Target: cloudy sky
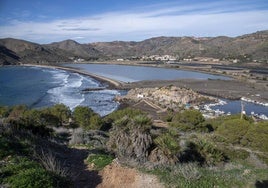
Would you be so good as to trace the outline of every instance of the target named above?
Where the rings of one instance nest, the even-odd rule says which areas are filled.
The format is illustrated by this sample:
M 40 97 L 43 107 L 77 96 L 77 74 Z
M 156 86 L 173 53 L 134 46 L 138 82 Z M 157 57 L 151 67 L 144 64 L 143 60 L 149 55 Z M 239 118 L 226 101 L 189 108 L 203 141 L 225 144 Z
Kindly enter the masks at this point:
M 10 37 L 27 40 L 40 43 L 47 43 L 69 39 L 73 39 L 81 43 L 122 40 L 127 41 L 139 41 L 147 38 L 159 36 L 218 36 L 222 35 L 231 36 L 236 36 L 268 29 L 268 0 L 167 0 L 0 0 L 0 38 Z

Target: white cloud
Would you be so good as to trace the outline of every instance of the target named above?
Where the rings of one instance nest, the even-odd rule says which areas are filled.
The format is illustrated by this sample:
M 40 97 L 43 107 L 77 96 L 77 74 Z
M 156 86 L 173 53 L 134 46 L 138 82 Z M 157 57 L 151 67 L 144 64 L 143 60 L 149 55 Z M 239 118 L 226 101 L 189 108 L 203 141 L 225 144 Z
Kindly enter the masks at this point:
M 268 10 L 247 10 L 247 6 L 233 7 L 223 10 L 219 4 L 212 3 L 192 6 L 174 6 L 170 8 L 165 7 L 161 8 L 158 6 L 146 11 L 145 10 L 126 12 L 115 12 L 92 16 L 69 19 L 60 19 L 47 22 L 13 21 L 10 25 L 0 26 L 0 38 L 12 37 L 44 43 L 62 40 L 69 38 L 76 39 L 81 42 L 107 41 L 116 40 L 142 40 L 149 37 L 164 35 L 171 36 L 211 36 L 224 35 L 233 36 L 253 32 L 260 30 L 268 29 Z M 242 9 L 244 11 L 238 11 Z

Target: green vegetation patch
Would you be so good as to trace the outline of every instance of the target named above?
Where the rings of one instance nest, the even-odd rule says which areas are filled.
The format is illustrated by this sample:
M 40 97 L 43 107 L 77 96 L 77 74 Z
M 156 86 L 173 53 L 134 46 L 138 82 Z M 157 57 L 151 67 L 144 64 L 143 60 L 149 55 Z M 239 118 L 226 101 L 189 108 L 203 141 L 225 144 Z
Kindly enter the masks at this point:
M 204 168 L 199 166 L 195 163 L 187 163 L 185 164 L 179 164 L 175 166 L 171 166 L 162 168 L 157 168 L 153 170 L 144 170 L 148 173 L 152 174 L 157 175 L 161 182 L 162 182 L 168 187 L 198 188 L 213 187 L 225 188 L 230 187 L 253 187 L 258 184 L 264 186 L 268 171 L 267 169 L 258 169 L 241 167 L 237 168 L 235 167 L 228 169 L 222 167 L 208 168 Z
M 9 161 L 8 161 L 6 165 L 1 167 L 0 168 L 0 177 L 1 175 L 0 183 L 3 184 L 7 184 L 14 188 L 38 188 L 49 187 L 47 188 L 66 186 L 63 179 L 57 175 L 51 172 L 47 171 L 38 163 L 30 160 L 24 157 L 14 157 Z
M 113 161 L 114 157 L 108 154 L 95 154 L 88 156 L 87 161 L 89 164 L 93 164 L 93 166 L 95 170 L 100 170 L 104 168 L 104 167 L 108 165 Z

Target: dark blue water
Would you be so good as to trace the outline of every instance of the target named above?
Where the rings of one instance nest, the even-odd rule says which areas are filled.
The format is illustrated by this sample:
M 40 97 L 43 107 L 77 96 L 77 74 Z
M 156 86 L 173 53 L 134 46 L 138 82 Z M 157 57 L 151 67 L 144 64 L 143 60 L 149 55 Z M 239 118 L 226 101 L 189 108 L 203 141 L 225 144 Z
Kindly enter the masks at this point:
M 118 65 L 98 64 L 66 64 L 65 66 L 73 67 L 82 69 L 90 73 L 92 73 L 106 77 L 124 82 L 132 82 L 146 80 L 164 80 L 187 79 L 214 79 L 229 80 L 230 78 L 228 77 L 216 75 L 202 73 L 191 71 L 177 70 L 173 69 L 161 68 L 150 67 L 136 66 Z
M 0 105 L 4 105 L 11 106 L 19 104 L 25 104 L 33 108 L 47 107 L 55 104 L 62 103 L 73 109 L 78 105 L 89 106 L 96 112 L 102 115 L 106 115 L 114 110 L 118 107 L 118 103 L 113 101 L 115 95 L 120 95 L 120 92 L 115 90 L 107 90 L 84 92 L 81 90 L 88 88 L 96 88 L 103 87 L 99 82 L 93 79 L 76 73 L 72 73 L 56 69 L 45 68 L 29 67 L 14 66 L 12 67 L 0 67 Z

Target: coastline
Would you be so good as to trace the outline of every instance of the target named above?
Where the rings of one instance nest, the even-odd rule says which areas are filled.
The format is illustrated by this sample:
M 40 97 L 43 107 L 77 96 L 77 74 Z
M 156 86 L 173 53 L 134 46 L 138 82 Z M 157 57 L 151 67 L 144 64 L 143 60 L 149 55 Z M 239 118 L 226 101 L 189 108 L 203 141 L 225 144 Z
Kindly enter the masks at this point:
M 147 80 L 130 83 L 122 82 L 87 72 L 81 69 L 74 67 L 65 67 L 61 65 L 48 65 L 26 64 L 21 64 L 21 66 L 48 68 L 62 70 L 77 73 L 94 79 L 100 82 L 106 86 L 101 88 L 97 90 L 107 89 L 106 88 L 113 90 L 128 90 L 136 88 L 159 88 L 167 86 L 177 86 L 177 87 L 190 89 L 200 94 L 213 97 L 234 100 L 241 100 L 245 99 L 250 100 L 249 102 L 265 106 L 267 106 L 267 101 L 268 93 L 266 93 L 267 89 L 258 87 L 253 87 L 253 85 L 246 84 L 238 80 L 202 80 L 190 79 L 168 80 Z M 127 106 L 131 106 L 134 104 L 125 103 L 121 101 L 117 109 L 121 109 Z M 89 91 L 92 89 L 85 89 L 85 91 Z
M 46 65 L 28 64 L 21 64 L 20 66 L 37 67 L 43 68 L 47 68 L 58 69 L 72 72 L 87 76 L 88 76 L 97 80 L 103 83 L 107 83 L 109 89 L 121 89 L 124 83 L 119 81 L 102 76 L 91 73 L 78 69 L 72 67 L 66 67 L 55 65 Z
M 233 100 L 237 100 L 243 97 L 248 98 L 254 101 L 261 103 L 268 103 L 268 94 L 265 88 L 252 85 L 236 79 L 232 80 L 202 80 L 190 79 L 168 80 L 156 80 L 140 81 L 131 83 L 127 83 L 119 81 L 109 78 L 84 71 L 83 70 L 71 67 L 66 67 L 58 65 L 46 65 L 26 64 L 22 64 L 22 66 L 30 66 L 59 69 L 73 72 L 81 74 L 87 76 L 91 77 L 103 83 L 107 84 L 109 89 L 114 89 L 129 90 L 134 88 L 155 87 L 162 87 L 168 85 L 172 85 L 186 88 L 190 88 L 199 93 L 204 95 Z M 255 95 L 258 94 L 258 96 Z

